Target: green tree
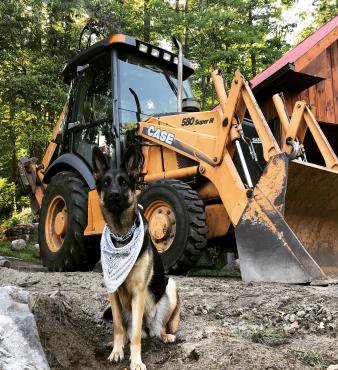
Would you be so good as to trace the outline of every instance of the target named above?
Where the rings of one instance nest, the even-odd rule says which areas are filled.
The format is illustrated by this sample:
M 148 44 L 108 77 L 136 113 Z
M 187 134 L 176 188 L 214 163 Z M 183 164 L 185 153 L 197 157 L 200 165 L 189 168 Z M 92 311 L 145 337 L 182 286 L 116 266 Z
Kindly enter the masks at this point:
M 295 25 L 282 23 L 282 8 L 292 5 L 293 1 L 287 1 L 281 6 L 279 1 L 251 0 L 190 0 L 188 6 L 186 5 L 182 13 L 182 21 L 184 25 L 185 35 L 181 35 L 182 39 L 189 40 L 185 47 L 186 53 L 198 66 L 194 81 L 195 89 L 201 102 L 202 109 L 210 108 L 212 104 L 211 95 L 210 73 L 212 65 L 223 69 L 228 80 L 232 79 L 235 70 L 239 68 L 247 78 L 251 78 L 259 71 L 282 55 L 289 47 L 285 40 L 285 36 Z
M 301 33 L 299 37 L 300 41 L 304 39 L 312 33 L 321 26 L 330 20 L 338 14 L 338 4 L 337 0 L 315 0 L 312 2 L 313 10 L 310 16 L 313 20 L 310 26 L 306 27 Z M 307 12 L 303 13 L 303 19 L 309 16 Z

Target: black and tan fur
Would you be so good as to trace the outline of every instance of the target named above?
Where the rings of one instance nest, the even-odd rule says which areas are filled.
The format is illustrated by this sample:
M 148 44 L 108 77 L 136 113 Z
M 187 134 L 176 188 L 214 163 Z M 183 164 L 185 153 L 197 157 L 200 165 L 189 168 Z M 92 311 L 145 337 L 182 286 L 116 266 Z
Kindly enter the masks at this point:
M 142 370 L 146 368 L 141 359 L 141 339 L 142 335 L 157 336 L 165 343 L 174 341 L 180 318 L 180 303 L 175 281 L 165 276 L 162 261 L 156 249 L 152 243 L 144 219 L 145 229 L 145 238 L 137 260 L 134 266 L 124 282 L 115 293 L 108 294 L 112 310 L 114 335 L 112 345 L 113 349 L 109 357 L 110 361 L 118 362 L 124 358 L 123 346 L 130 340 L 130 358 L 131 362 L 130 369 L 135 370 Z M 110 169 L 104 156 L 98 148 L 94 148 L 93 155 L 93 168 L 96 181 L 96 187 L 100 197 L 100 204 L 104 218 L 112 232 L 121 235 L 126 233 L 132 226 L 137 216 L 137 201 L 135 193 L 136 182 L 133 173 L 135 169 L 135 150 L 132 146 L 128 151 L 121 169 Z

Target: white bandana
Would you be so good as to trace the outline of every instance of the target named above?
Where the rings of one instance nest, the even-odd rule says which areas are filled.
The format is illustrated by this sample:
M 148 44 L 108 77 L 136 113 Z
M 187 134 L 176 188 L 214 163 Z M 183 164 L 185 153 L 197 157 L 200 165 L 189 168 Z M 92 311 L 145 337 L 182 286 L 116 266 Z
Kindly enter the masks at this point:
M 119 248 L 116 248 L 113 243 L 110 234 L 110 230 L 106 224 L 103 230 L 100 245 L 101 247 L 101 261 L 104 279 L 108 292 L 113 293 L 116 291 L 125 280 L 133 267 L 141 250 L 144 238 L 144 226 L 142 216 L 138 212 L 139 221 L 139 225 L 135 230 L 132 238 L 130 242 L 124 246 Z

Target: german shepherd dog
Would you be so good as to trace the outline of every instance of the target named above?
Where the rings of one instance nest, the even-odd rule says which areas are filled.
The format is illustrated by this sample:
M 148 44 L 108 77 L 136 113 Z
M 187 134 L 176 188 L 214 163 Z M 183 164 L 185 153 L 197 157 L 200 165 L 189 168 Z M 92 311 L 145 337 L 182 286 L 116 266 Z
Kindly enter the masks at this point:
M 133 267 L 125 280 L 115 293 L 108 293 L 113 317 L 113 342 L 108 343 L 113 349 L 108 359 L 112 362 L 118 362 L 124 359 L 124 345 L 130 341 L 130 370 L 142 370 L 147 369 L 141 359 L 141 336 L 159 337 L 165 343 L 174 342 L 180 318 L 180 302 L 175 281 L 171 278 L 167 278 L 164 273 L 164 268 L 159 254 L 153 244 L 147 229 L 146 221 L 144 220 L 144 228 L 145 232 L 143 244 L 141 250 Z M 120 235 L 125 235 L 131 228 L 137 216 L 136 179 L 135 175 L 136 169 L 136 148 L 131 145 L 124 158 L 123 163 L 120 169 L 111 169 L 105 157 L 99 148 L 95 147 L 93 151 L 93 170 L 103 216 L 111 232 Z M 123 247 L 129 240 L 122 243 L 114 242 L 115 247 Z

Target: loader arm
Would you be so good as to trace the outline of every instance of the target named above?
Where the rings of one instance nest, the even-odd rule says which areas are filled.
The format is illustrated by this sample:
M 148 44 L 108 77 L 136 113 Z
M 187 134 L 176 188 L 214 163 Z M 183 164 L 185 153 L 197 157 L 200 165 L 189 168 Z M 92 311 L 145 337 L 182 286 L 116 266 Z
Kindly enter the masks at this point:
M 317 202 L 324 202 L 333 197 L 334 190 L 328 189 L 326 184 L 338 182 L 337 172 L 321 167 L 290 160 L 288 147 L 284 146 L 282 151 L 276 141 L 253 95 L 248 83 L 237 70 L 228 96 L 225 91 L 223 78 L 213 71 L 213 80 L 222 111 L 218 112 L 204 112 L 166 116 L 159 118 L 154 117 L 138 123 L 137 133 L 145 139 L 145 146 L 150 145 L 160 146 L 164 150 L 178 153 L 193 160 L 198 165 L 177 170 L 173 175 L 184 178 L 188 174 L 198 173 L 210 180 L 217 192 L 235 229 L 236 241 L 241 264 L 242 278 L 247 281 L 269 281 L 293 283 L 319 282 L 324 285 L 329 279 L 326 273 L 338 273 L 338 247 L 335 235 L 327 238 L 324 233 L 319 235 L 318 227 L 323 229 L 323 224 L 312 209 L 308 210 L 311 199 L 311 192 L 304 192 L 302 186 L 312 183 L 318 189 L 316 182 L 322 181 L 326 188 L 326 193 L 316 192 Z M 233 153 L 240 150 L 238 143 L 241 139 L 241 121 L 247 111 L 250 116 L 262 144 L 264 157 L 268 164 L 255 187 L 248 181 L 244 184 L 233 162 Z M 293 138 L 304 135 L 307 124 L 316 138 L 319 147 L 326 147 L 326 151 L 322 152 L 328 167 L 336 168 L 336 158 L 306 105 L 302 103 L 300 109 L 296 110 L 290 123 L 285 121 L 285 137 L 289 136 Z M 149 171 L 146 164 L 143 168 L 144 182 L 150 181 L 163 177 L 168 177 L 169 173 Z M 327 231 L 332 231 L 332 224 L 337 224 L 338 205 L 335 201 L 331 206 L 335 209 L 332 219 L 328 224 Z M 205 121 L 205 124 L 198 126 L 185 123 Z M 314 222 L 310 223 L 306 215 L 310 213 Z M 241 164 L 245 167 L 245 159 L 242 154 Z M 305 211 L 303 219 L 298 216 Z M 323 249 L 324 238 L 327 248 Z
M 291 119 L 287 116 L 286 109 L 283 101 L 279 94 L 275 94 L 273 97 L 273 101 L 281 123 L 282 129 L 282 151 L 290 155 L 292 154 L 293 147 L 288 143 L 298 141 L 303 144 L 307 129 L 309 129 L 325 162 L 327 168 L 338 171 L 338 159 L 332 148 L 320 127 L 309 105 L 304 101 L 297 101 L 295 104 Z
M 237 71 L 231 86 L 229 96 L 225 102 L 226 95 L 222 81 L 218 79 L 215 87 L 218 95 L 222 97 L 222 112 L 202 112 L 162 117 L 158 118 L 153 117 L 138 123 L 138 134 L 144 138 L 192 159 L 199 163 L 198 172 L 210 180 L 215 186 L 233 225 L 236 226 L 247 204 L 251 193 L 251 189 L 246 189 L 233 162 L 231 155 L 234 151 L 234 136 L 240 127 L 235 117 L 238 111 L 242 116 L 247 108 L 252 118 L 259 136 L 263 144 L 264 156 L 267 161 L 272 157 L 281 152 L 251 91 L 247 82 L 241 74 Z M 199 130 L 194 126 L 190 125 L 182 127 L 187 119 L 201 122 L 206 121 L 205 125 L 199 125 Z M 162 174 L 153 174 L 151 179 L 160 178 Z

